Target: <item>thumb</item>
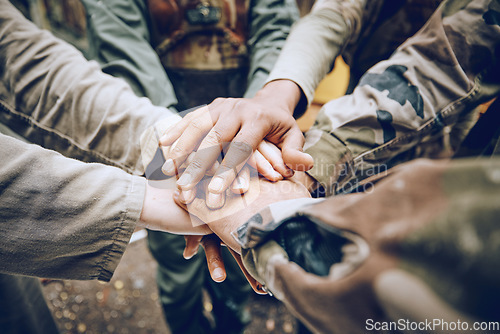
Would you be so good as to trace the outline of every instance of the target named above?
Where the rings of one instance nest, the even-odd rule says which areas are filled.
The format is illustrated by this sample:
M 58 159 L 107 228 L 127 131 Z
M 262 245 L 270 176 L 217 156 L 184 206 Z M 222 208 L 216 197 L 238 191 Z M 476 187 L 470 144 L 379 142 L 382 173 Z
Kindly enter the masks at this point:
M 305 139 L 303 135 L 297 125 L 287 132 L 285 136 L 281 145 L 281 149 L 283 157 L 283 160 L 288 167 L 296 171 L 306 171 L 312 168 L 314 164 L 314 159 L 308 154 L 303 152 L 303 147 Z

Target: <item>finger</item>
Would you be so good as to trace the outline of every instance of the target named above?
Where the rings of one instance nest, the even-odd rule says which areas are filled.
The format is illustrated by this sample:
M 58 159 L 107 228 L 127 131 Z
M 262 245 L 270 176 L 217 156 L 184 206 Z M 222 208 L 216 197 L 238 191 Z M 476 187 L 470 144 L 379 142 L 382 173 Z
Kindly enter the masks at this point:
M 214 177 L 212 179 L 208 187 L 208 191 L 212 193 L 222 193 L 229 187 L 234 180 L 241 169 L 264 137 L 265 134 L 262 128 L 254 129 L 249 126 L 244 126 L 232 141 L 226 154 Z
M 176 125 L 171 128 L 169 128 L 167 132 L 160 137 L 160 145 L 166 146 L 170 146 L 174 142 L 180 137 L 190 123 L 192 119 L 196 118 L 201 108 L 188 114 L 181 119 Z
M 202 141 L 194 157 L 192 162 L 186 169 L 179 180 L 177 181 L 177 185 L 182 189 L 191 189 L 202 179 L 205 174 L 205 172 L 211 168 L 223 150 L 226 142 L 232 139 L 237 133 L 238 126 L 229 121 L 223 123 L 217 123 Z
M 212 176 L 216 173 L 216 172 L 220 165 L 220 163 L 216 160 L 212 165 L 212 167 L 204 173 L 207 175 Z
M 197 190 L 196 188 L 193 188 L 189 190 L 182 190 L 179 192 L 178 199 L 179 202 L 186 205 L 190 203 L 195 199 Z
M 175 203 L 186 211 L 189 212 L 187 205 L 187 204 L 184 203 L 180 201 L 180 190 L 178 189 L 176 189 L 173 194 L 173 198 Z
M 284 162 L 281 150 L 275 145 L 265 140 L 262 140 L 257 149 L 262 155 L 271 165 L 275 171 L 279 172 L 284 178 L 292 177 L 294 173 L 293 170 L 286 166 Z
M 243 194 L 247 192 L 249 188 L 250 180 L 250 171 L 248 166 L 244 166 L 241 170 L 236 178 L 233 182 L 231 186 L 231 191 L 235 194 Z
M 222 258 L 220 240 L 215 234 L 211 234 L 203 237 L 201 243 L 205 251 L 207 261 L 207 265 L 211 276 L 214 281 L 219 283 L 225 280 L 226 276 L 225 266 Z
M 184 169 L 187 168 L 187 167 L 193 160 L 196 152 L 192 152 L 192 153 L 188 155 L 188 156 L 181 166 L 180 165 L 181 170 L 183 167 Z
M 181 169 L 186 168 L 193 162 L 195 155 L 196 152 L 192 152 L 194 153 L 191 153 L 181 166 Z M 212 167 L 205 172 L 205 175 L 213 176 L 219 166 L 219 162 L 216 160 L 212 165 Z
M 214 125 L 212 119 L 207 107 L 206 112 L 198 114 L 200 115 L 191 121 L 177 141 L 176 145 L 172 145 L 166 159 L 166 161 L 163 167 L 164 172 L 168 175 L 173 175 L 175 172 L 175 166 L 180 166 L 192 152 L 193 153 L 198 145 Z
M 183 257 L 186 259 L 191 259 L 191 258 L 198 253 L 200 243 L 203 237 L 202 235 L 187 235 L 189 236 L 184 236 L 186 243 L 183 253 Z
M 249 283 L 254 291 L 258 294 L 264 295 L 268 293 L 263 289 L 263 288 L 262 284 L 261 284 L 252 277 L 245 268 L 241 259 L 241 256 L 229 247 L 228 248 L 228 249 L 231 253 L 235 259 L 246 278 Z
M 303 152 L 304 138 L 302 133 L 296 124 L 285 134 L 284 139 L 280 146 L 285 164 L 292 169 L 296 171 L 307 171 L 313 167 L 314 161 L 312 157 L 308 154 Z
M 283 176 L 275 170 L 271 164 L 259 151 L 255 151 L 253 155 L 253 158 L 256 170 L 267 179 L 274 182 L 278 181 L 283 179 Z
M 209 209 L 215 210 L 220 208 L 224 206 L 226 198 L 226 196 L 225 192 L 221 193 L 216 193 L 206 192 L 206 197 L 205 201 L 206 205 Z

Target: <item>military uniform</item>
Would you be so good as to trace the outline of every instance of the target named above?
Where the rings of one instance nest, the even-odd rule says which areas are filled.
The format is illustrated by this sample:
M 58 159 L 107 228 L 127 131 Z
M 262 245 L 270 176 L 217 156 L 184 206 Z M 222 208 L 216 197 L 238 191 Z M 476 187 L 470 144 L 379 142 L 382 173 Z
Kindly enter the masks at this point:
M 284 43 L 292 24 L 299 16 L 294 0 L 174 1 L 150 1 L 128 0 L 98 1 L 83 0 L 88 16 L 90 50 L 87 56 L 100 62 L 103 71 L 126 80 L 138 95 L 150 98 L 154 104 L 180 110 L 208 103 L 218 97 L 251 97 L 264 83 Z M 235 262 L 224 249 L 228 277 L 224 283 L 216 284 L 210 280 L 202 252 L 187 262 L 182 256 L 184 237 L 164 233 L 148 232 L 150 248 L 159 265 L 157 279 L 162 303 L 168 323 L 173 333 L 202 333 L 208 331 L 209 327 L 202 313 L 202 287 L 206 287 L 212 297 L 218 332 L 239 332 L 245 323 L 243 312 L 250 290 L 249 286 Z
M 414 158 L 451 156 L 459 144 L 449 140 L 455 127 L 480 104 L 497 97 L 500 92 L 499 60 L 500 32 L 499 19 L 500 3 L 494 0 L 449 1 L 443 3 L 420 31 L 398 48 L 389 59 L 374 66 L 363 76 L 353 93 L 325 105 L 313 129 L 307 133 L 306 150 L 317 160 L 311 173 L 329 194 L 346 192 L 361 186 L 365 192 L 319 199 L 305 199 L 303 205 L 277 218 L 273 205 L 258 214 L 234 233 L 242 246 L 246 267 L 314 331 L 324 333 L 357 333 L 374 330 L 389 332 L 415 330 L 407 322 L 424 323 L 426 332 L 451 332 L 460 320 L 463 325 L 456 330 L 483 332 L 498 331 L 499 289 L 498 225 L 500 185 L 500 163 L 499 158 L 419 160 L 394 167 L 385 173 L 383 169 Z M 491 125 L 493 142 L 489 153 L 500 153 L 498 141 L 500 123 L 498 103 L 494 103 L 488 112 L 496 113 Z M 475 328 L 477 321 L 492 321 L 496 328 Z

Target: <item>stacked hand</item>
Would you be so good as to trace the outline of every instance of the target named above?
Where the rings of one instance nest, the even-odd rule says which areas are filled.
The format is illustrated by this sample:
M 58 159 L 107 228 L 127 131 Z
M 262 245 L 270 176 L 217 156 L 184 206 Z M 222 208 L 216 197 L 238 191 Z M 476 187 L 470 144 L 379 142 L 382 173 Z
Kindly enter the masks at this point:
M 161 137 L 160 142 L 166 162 L 162 168 L 164 174 L 177 177 L 176 185 L 178 189 L 174 195 L 175 201 L 186 210 L 180 221 L 171 220 L 177 226 L 167 226 L 166 231 L 187 235 L 184 256 L 189 259 L 196 253 L 201 243 L 205 249 L 210 272 L 214 281 L 223 281 L 226 276 L 220 252 L 221 241 L 228 246 L 239 263 L 240 248 L 230 233 L 264 207 L 274 202 L 301 197 L 309 197 L 309 191 L 293 177 L 295 171 L 306 171 L 312 167 L 313 162 L 310 156 L 302 152 L 304 138 L 292 116 L 294 107 L 297 101 L 283 104 L 283 100 L 275 94 L 269 94 L 263 89 L 254 99 L 218 99 L 208 106 L 190 113 Z M 167 194 L 160 194 L 168 190 L 149 190 L 157 205 L 161 205 L 160 196 L 173 194 L 171 186 Z M 214 232 L 220 239 L 213 236 L 202 236 Z M 251 284 L 252 279 L 247 275 Z
M 194 198 L 193 190 L 208 171 L 216 172 L 208 186 L 207 204 L 211 209 L 223 206 L 224 191 L 228 189 L 239 173 L 241 181 L 236 185 L 236 189 L 244 190 L 248 180 L 246 172 L 240 173 L 247 160 L 252 156 L 250 162 L 260 174 L 274 182 L 293 175 L 293 171 L 306 171 L 312 167 L 314 159 L 302 151 L 304 138 L 292 115 L 299 98 L 285 99 L 286 96 L 293 96 L 288 90 L 298 89 L 295 84 L 282 80 L 285 82 L 272 82 L 267 85 L 252 99 L 217 99 L 209 105 L 192 112 L 186 116 L 160 139 L 160 144 L 168 150 L 163 171 L 166 175 L 173 175 L 179 172 L 179 167 L 187 161 L 187 167 L 177 182 L 178 187 L 185 193 L 183 197 L 188 201 Z M 218 160 L 221 152 L 224 152 L 224 158 Z

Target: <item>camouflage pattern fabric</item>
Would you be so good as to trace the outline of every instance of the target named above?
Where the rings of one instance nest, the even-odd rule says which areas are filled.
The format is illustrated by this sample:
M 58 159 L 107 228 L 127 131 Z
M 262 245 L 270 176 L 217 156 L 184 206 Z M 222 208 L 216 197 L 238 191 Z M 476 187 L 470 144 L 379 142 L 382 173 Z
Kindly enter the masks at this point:
M 351 77 L 350 87 L 356 84 L 361 76 L 368 69 L 379 61 L 387 59 L 399 45 L 419 30 L 435 10 L 441 1 L 437 0 L 398 0 L 394 1 L 378 0 L 354 0 L 350 1 L 334 0 L 322 0 L 316 2 L 310 13 L 295 24 L 285 45 L 278 61 L 267 81 L 286 79 L 295 82 L 302 90 L 308 103 L 312 102 L 315 90 L 319 83 L 332 68 L 337 57 L 341 55 L 350 67 Z M 305 104 L 297 107 L 296 112 L 296 118 L 305 110 Z
M 497 12 L 495 1 L 459 1 L 450 1 L 442 4 L 421 31 L 403 44 L 389 60 L 378 63 L 365 74 L 352 94 L 330 102 L 323 107 L 313 127 L 306 135 L 305 151 L 315 157 L 315 167 L 308 173 L 320 182 L 327 195 L 342 192 L 356 184 L 358 180 L 405 161 L 419 157 L 441 158 L 451 156 L 476 120 L 475 110 L 478 105 L 496 97 L 499 91 L 497 56 L 496 52 L 500 39 L 500 30 L 496 20 Z
M 421 159 L 396 167 L 392 175 L 374 185 L 372 192 L 337 196 L 311 203 L 311 199 L 305 199 L 303 205 L 284 219 L 272 204 L 251 219 L 234 234 L 245 249 L 243 253 L 245 266 L 316 333 L 364 333 L 377 324 L 396 322 L 399 327 L 377 331 L 394 333 L 408 326 L 408 322 L 435 322 L 421 332 L 447 332 L 444 322 L 465 322 L 471 331 L 475 321 L 491 321 L 500 326 L 500 291 L 498 284 L 500 277 L 499 237 L 498 216 L 500 212 L 500 158 L 484 159 L 431 160 Z M 300 235 L 308 241 L 313 237 L 313 248 L 283 243 L 283 235 L 287 237 Z M 321 265 L 328 265 L 328 270 L 321 272 Z
M 477 105 L 497 97 L 499 90 L 498 48 L 500 40 L 500 2 L 489 0 L 451 0 L 443 3 L 423 28 L 400 47 L 392 57 L 369 70 L 352 94 L 331 102 L 324 106 L 313 129 L 307 133 L 306 151 L 316 158 L 314 169 L 308 173 L 321 182 L 327 194 L 341 193 L 351 189 L 364 177 L 365 192 L 335 196 L 312 203 L 310 198 L 286 212 L 276 204 L 266 208 L 233 233 L 244 249 L 243 254 L 246 268 L 313 330 L 322 333 L 343 333 L 416 331 L 410 323 L 424 326 L 418 330 L 428 332 L 496 332 L 500 330 L 499 247 L 498 216 L 500 212 L 500 158 L 419 160 L 392 167 L 416 157 L 449 157 L 455 151 L 473 120 Z M 474 328 L 478 321 L 489 321 L 491 327 Z M 379 172 L 386 178 L 374 183 Z

